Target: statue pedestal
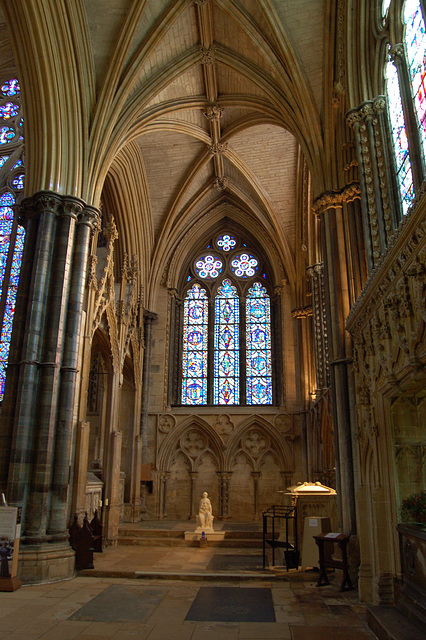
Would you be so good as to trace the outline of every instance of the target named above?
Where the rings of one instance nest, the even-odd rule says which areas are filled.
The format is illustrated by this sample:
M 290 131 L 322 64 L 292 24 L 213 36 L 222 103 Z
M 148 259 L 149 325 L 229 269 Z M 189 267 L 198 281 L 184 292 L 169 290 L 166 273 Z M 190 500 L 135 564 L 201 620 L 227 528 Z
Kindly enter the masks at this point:
M 224 540 L 225 535 L 225 531 L 215 531 L 212 529 L 206 529 L 202 530 L 199 526 L 195 531 L 185 531 L 185 540 L 190 541 L 198 541 L 202 538 L 202 534 L 204 530 L 205 538 L 209 541 L 220 541 Z

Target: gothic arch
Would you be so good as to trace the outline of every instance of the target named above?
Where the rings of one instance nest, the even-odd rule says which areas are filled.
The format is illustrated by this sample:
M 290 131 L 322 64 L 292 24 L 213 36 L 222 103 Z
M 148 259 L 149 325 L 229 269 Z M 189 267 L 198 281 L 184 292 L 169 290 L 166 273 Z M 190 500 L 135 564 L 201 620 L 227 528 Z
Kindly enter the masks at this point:
M 195 470 L 198 466 L 201 458 L 206 451 L 211 451 L 217 462 L 218 469 L 224 469 L 224 447 L 219 435 L 208 423 L 198 416 L 189 416 L 178 426 L 172 430 L 161 444 L 158 455 L 158 468 L 163 471 L 167 471 L 171 466 L 173 458 L 177 452 L 182 450 L 191 463 L 191 469 Z M 193 433 L 195 438 L 189 438 L 192 442 L 183 440 L 188 437 Z M 201 438 L 196 441 L 196 434 Z
M 260 471 L 262 460 L 270 451 L 277 461 L 281 470 L 288 472 L 292 472 L 294 467 L 290 448 L 276 429 L 266 420 L 260 416 L 250 416 L 239 425 L 230 436 L 226 451 L 225 468 L 230 470 L 238 453 L 241 451 L 250 459 L 254 471 Z M 250 440 L 251 434 L 254 437 Z

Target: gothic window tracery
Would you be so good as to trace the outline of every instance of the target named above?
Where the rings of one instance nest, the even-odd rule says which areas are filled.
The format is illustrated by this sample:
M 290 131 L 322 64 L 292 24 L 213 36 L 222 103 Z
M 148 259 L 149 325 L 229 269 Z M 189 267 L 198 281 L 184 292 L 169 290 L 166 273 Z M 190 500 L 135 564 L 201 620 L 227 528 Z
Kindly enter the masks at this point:
M 3 398 L 6 373 L 19 278 L 25 234 L 25 230 L 18 222 L 16 206 L 23 194 L 24 182 L 23 141 L 23 120 L 21 111 L 20 90 L 19 81 L 14 77 L 4 79 L 0 83 L 0 403 Z
M 385 70 L 389 120 L 392 135 L 398 185 L 403 214 L 406 214 L 413 200 L 417 188 L 415 176 L 418 176 L 417 184 L 424 180 L 424 158 L 426 150 L 426 40 L 425 23 L 420 0 L 405 0 L 403 8 L 403 25 L 402 44 L 396 44 L 390 48 L 390 58 Z M 382 4 L 383 15 L 389 12 L 390 2 Z
M 180 365 L 180 387 L 178 403 L 184 405 L 265 405 L 273 403 L 272 364 L 271 301 L 268 291 L 267 272 L 260 257 L 235 235 L 230 233 L 222 233 L 213 239 L 204 252 L 197 256 L 185 277 L 185 286 L 183 300 L 183 323 Z

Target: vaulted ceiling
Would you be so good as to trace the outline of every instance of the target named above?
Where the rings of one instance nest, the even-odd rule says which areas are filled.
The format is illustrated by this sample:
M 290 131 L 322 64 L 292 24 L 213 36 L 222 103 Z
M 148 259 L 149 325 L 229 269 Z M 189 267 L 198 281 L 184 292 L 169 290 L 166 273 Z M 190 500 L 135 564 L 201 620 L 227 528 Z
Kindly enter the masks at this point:
M 80 49 L 76 58 L 86 68 L 79 75 L 90 115 L 87 176 L 89 182 L 105 185 L 102 198 L 116 200 L 119 186 L 126 178 L 128 190 L 140 193 L 133 204 L 135 234 L 145 236 L 137 242 L 153 258 L 162 246 L 162 252 L 171 250 L 170 237 L 175 238 L 208 211 L 225 202 L 246 212 L 278 242 L 287 271 L 294 270 L 296 243 L 297 177 L 305 159 L 315 181 L 320 185 L 324 171 L 322 120 L 326 97 L 323 92 L 327 82 L 327 35 L 330 21 L 330 3 L 320 0 L 95 0 L 74 3 L 78 11 L 68 5 L 67 10 L 81 33 L 73 44 Z M 137 221 L 143 212 L 143 229 Z

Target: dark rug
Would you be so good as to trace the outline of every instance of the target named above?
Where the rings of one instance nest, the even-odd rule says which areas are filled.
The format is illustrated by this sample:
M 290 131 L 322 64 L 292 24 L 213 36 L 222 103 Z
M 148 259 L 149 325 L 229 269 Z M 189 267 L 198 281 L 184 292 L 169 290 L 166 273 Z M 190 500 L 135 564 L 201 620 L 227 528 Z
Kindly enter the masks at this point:
M 168 590 L 160 588 L 152 588 L 129 585 L 112 585 L 103 592 L 95 597 L 70 616 L 69 620 L 101 622 L 145 622 L 153 612 L 166 594 Z
M 185 619 L 189 621 L 234 622 L 276 622 L 272 598 L 271 590 L 267 588 L 212 587 L 201 587 Z
M 207 570 L 226 571 L 230 571 L 249 570 L 253 571 L 258 570 L 263 570 L 263 560 L 261 556 L 224 555 L 214 555 L 207 566 Z M 265 566 L 269 566 L 268 560 Z

